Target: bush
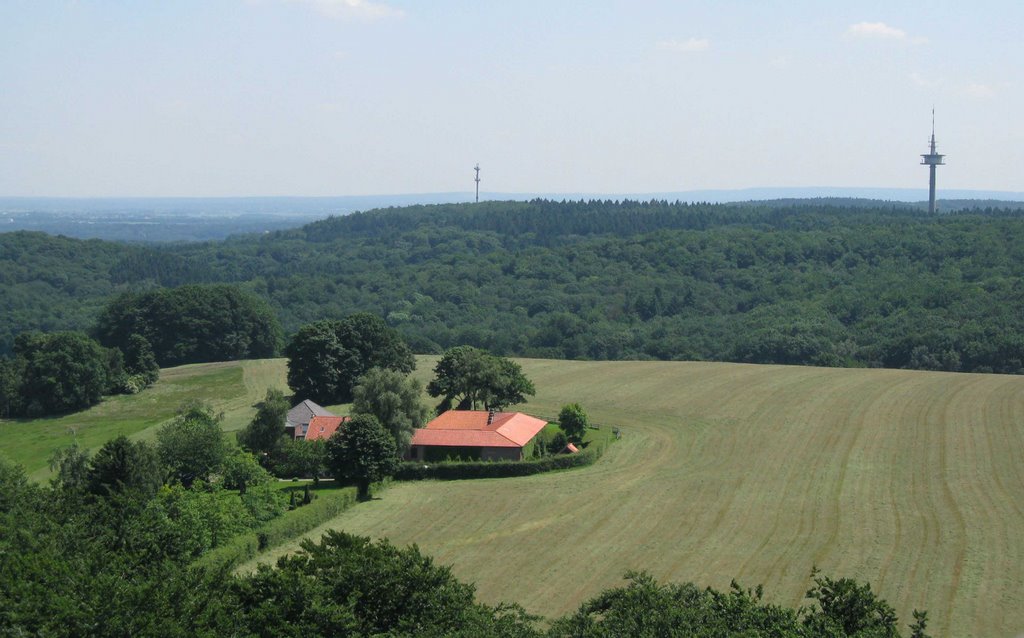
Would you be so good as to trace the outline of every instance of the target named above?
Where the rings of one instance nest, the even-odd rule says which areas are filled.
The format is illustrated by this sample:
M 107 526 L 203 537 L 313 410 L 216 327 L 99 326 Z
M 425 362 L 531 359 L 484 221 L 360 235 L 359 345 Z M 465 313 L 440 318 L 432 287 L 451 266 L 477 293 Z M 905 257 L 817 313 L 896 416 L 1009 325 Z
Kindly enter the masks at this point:
M 589 419 L 579 403 L 571 403 L 562 407 L 558 419 L 561 428 L 568 440 L 578 444 L 582 442 L 589 424 Z
M 593 445 L 576 454 L 556 455 L 518 461 L 485 461 L 436 463 L 410 462 L 401 463 L 393 478 L 399 480 L 415 480 L 432 479 L 447 480 L 516 477 L 591 465 L 604 453 L 604 446 Z
M 213 569 L 230 569 L 254 557 L 260 552 L 291 540 L 313 529 L 342 512 L 357 502 L 356 488 L 350 487 L 327 491 L 321 491 L 318 498 L 305 505 L 272 520 L 259 528 L 239 535 L 222 545 L 208 552 L 196 561 L 197 566 Z

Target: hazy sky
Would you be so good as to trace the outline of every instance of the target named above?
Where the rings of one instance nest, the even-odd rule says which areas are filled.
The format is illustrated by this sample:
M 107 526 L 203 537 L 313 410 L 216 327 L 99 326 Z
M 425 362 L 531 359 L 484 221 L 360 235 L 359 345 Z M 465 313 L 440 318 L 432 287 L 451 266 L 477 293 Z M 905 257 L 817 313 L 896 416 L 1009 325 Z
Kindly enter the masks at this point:
M 930 131 L 930 110 L 936 106 L 939 151 L 950 156 L 939 174 L 940 187 L 1024 191 L 1024 3 L 1012 1 L 848 2 L 746 0 L 694 2 L 505 1 L 236 0 L 92 1 L 0 0 L 0 195 L 113 196 L 331 195 L 472 191 L 473 164 L 481 163 L 482 191 L 631 193 L 768 186 L 926 187 L 927 169 L 918 165 Z

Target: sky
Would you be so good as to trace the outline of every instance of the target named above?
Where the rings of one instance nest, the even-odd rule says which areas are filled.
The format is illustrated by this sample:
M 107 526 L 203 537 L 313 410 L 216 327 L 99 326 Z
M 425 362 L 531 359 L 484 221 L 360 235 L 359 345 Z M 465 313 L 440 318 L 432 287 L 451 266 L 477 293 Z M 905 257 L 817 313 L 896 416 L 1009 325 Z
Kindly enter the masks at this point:
M 239 0 L 101 1 L 0 0 L 0 196 L 323 196 L 473 191 L 473 167 L 479 162 L 482 193 L 638 193 L 764 187 L 927 187 L 927 170 L 918 157 L 926 151 L 934 106 L 938 151 L 948 156 L 938 175 L 940 188 L 1024 191 L 1024 37 L 1024 3 L 1007 1 L 847 2 L 762 0 L 670 1 Z

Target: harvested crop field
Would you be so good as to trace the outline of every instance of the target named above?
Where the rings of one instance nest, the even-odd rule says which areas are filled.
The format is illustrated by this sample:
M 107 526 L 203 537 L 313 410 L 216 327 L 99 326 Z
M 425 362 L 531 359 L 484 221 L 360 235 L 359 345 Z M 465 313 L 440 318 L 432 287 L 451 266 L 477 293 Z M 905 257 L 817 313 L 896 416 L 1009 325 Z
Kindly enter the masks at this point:
M 1011 636 L 1024 632 L 1024 377 L 920 372 L 673 362 L 578 362 L 521 360 L 539 393 L 524 409 L 542 416 L 555 415 L 563 402 L 579 401 L 601 427 L 621 426 L 623 438 L 592 468 L 514 479 L 394 484 L 373 502 L 358 505 L 325 526 L 364 535 L 388 537 L 397 544 L 415 544 L 466 580 L 475 582 L 483 601 L 518 601 L 530 611 L 550 617 L 566 613 L 601 590 L 619 584 L 626 570 L 644 569 L 661 578 L 726 588 L 733 577 L 746 586 L 764 584 L 770 600 L 800 605 L 814 564 L 827 574 L 868 580 L 909 624 L 913 608 L 928 608 L 932 635 Z M 419 376 L 427 377 L 434 359 L 420 359 Z M 269 560 L 297 543 L 262 557 Z

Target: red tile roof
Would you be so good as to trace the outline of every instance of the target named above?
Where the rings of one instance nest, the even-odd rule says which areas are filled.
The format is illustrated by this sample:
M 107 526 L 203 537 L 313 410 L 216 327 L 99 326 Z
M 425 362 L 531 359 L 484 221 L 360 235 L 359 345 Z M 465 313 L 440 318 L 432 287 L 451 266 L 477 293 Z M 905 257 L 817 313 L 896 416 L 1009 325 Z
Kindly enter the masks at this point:
M 436 430 L 423 428 L 415 430 L 412 438 L 411 445 L 454 447 L 496 447 L 517 448 L 522 447 L 494 431 L 466 430 Z
M 425 427 L 414 431 L 411 445 L 418 445 L 453 447 L 511 447 L 520 448 L 524 446 L 545 427 L 546 421 L 518 412 L 513 413 L 499 412 L 491 414 L 486 411 L 467 411 L 449 410 L 428 423 Z
M 310 440 L 327 439 L 331 437 L 337 430 L 342 423 L 351 420 L 348 416 L 343 417 L 333 416 L 313 416 L 310 421 L 305 433 L 305 440 L 310 441 Z

